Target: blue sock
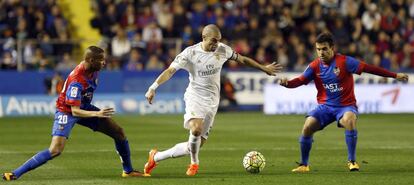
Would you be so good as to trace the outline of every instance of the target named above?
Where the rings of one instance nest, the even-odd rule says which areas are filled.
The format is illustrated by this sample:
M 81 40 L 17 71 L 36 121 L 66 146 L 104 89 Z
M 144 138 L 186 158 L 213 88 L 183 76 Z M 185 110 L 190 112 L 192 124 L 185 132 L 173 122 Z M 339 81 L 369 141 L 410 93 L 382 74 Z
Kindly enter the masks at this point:
M 115 143 L 116 149 L 121 158 L 123 167 L 123 170 L 127 173 L 131 173 L 129 172 L 133 171 L 133 170 L 130 157 L 130 149 L 129 145 L 128 140 L 124 139 L 126 140 L 119 141 L 115 141 Z
M 307 137 L 301 136 L 299 139 L 301 151 L 301 164 L 308 165 L 309 155 L 312 146 L 313 138 L 311 137 Z
M 38 153 L 31 158 L 18 168 L 12 172 L 17 178 L 18 178 L 25 173 L 38 167 L 46 163 L 47 161 L 52 159 L 52 157 L 50 151 L 47 149 Z
M 348 160 L 351 161 L 356 161 L 356 151 L 357 137 L 358 133 L 357 130 L 345 130 L 345 138 L 348 149 Z

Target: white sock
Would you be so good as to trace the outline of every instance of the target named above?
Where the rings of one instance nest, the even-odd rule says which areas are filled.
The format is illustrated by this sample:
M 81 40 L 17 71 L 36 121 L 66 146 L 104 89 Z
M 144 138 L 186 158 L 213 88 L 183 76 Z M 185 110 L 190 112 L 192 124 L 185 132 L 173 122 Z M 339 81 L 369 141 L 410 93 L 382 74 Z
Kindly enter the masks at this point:
M 190 154 L 191 158 L 191 164 L 199 164 L 199 162 L 198 155 L 201 143 L 201 136 L 195 136 L 192 134 L 190 134 L 188 143 L 189 143 Z
M 190 152 L 188 146 L 188 142 L 183 142 L 177 144 L 171 148 L 167 150 L 158 152 L 155 154 L 154 159 L 157 162 L 170 158 L 175 158 L 190 154 Z

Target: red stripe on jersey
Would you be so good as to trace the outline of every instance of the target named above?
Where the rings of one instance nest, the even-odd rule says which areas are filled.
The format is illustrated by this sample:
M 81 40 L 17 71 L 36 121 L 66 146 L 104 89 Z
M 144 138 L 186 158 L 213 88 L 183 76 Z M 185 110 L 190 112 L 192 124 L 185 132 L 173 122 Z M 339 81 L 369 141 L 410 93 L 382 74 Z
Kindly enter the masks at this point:
M 81 105 L 81 101 L 79 100 L 71 100 L 69 99 L 65 101 L 65 104 L 71 106 L 80 106 Z
M 323 82 L 321 78 L 320 77 L 320 68 L 319 66 L 321 61 L 318 59 L 317 59 L 312 62 L 311 62 L 309 66 L 314 70 L 314 72 L 315 78 L 314 76 L 315 87 L 316 87 L 318 92 L 317 93 L 317 100 L 318 104 L 323 104 L 326 102 L 327 98 L 327 94 L 324 87 L 323 86 Z
M 385 69 L 368 64 L 364 63 L 361 62 L 360 66 L 363 66 L 363 68 L 361 67 L 363 72 L 365 72 L 376 75 L 384 77 L 389 77 L 396 78 L 397 74 L 393 72 L 391 72 Z
M 66 93 L 68 88 L 71 83 L 76 82 L 80 83 L 84 89 L 88 86 L 84 76 L 85 74 L 85 70 L 84 65 L 80 64 L 70 73 L 65 82 L 64 89 L 60 93 L 58 98 L 56 101 L 56 107 L 59 111 L 67 113 L 71 113 L 71 106 L 79 106 L 81 105 L 81 101 L 77 100 L 66 100 Z
M 290 88 L 295 88 L 305 84 L 308 84 L 309 83 L 309 79 L 308 81 L 303 74 L 298 77 L 291 80 L 289 80 L 287 84 L 289 84 L 285 87 Z
M 354 93 L 354 82 L 353 75 L 351 72 L 347 71 L 346 64 L 346 56 L 337 54 L 336 57 L 336 67 L 338 67 L 340 71 L 340 72 L 337 78 L 338 78 L 339 85 L 343 90 L 341 91 L 340 98 L 340 104 L 343 106 L 356 105 L 356 99 Z M 359 65 L 358 70 L 362 70 L 362 65 Z

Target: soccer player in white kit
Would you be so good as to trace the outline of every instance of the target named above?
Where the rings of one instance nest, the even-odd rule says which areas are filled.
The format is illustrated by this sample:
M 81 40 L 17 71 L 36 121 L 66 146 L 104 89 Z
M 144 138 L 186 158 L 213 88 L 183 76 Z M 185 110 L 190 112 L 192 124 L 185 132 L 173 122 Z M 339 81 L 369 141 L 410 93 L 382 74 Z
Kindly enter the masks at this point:
M 234 60 L 238 62 L 260 70 L 271 76 L 275 76 L 283 67 L 279 64 L 273 63 L 265 66 L 258 63 L 252 59 L 241 55 L 235 52 L 228 46 L 220 42 L 221 36 L 220 29 L 215 25 L 211 24 L 204 27 L 202 31 L 202 42 L 188 47 L 180 53 L 166 70 L 162 72 L 152 85 L 149 88 L 145 95 L 151 105 L 155 95 L 155 91 L 158 86 L 170 79 L 175 72 L 180 69 L 186 69 L 189 73 L 189 84 L 184 95 L 185 106 L 184 127 L 190 131 L 189 137 L 188 141 L 180 143 L 165 151 L 159 151 L 152 149 L 149 153 L 148 161 L 145 165 L 144 170 L 146 176 L 150 176 L 151 171 L 155 168 L 158 162 L 166 159 L 179 157 L 190 154 L 191 158 L 191 162 L 186 173 L 189 177 L 196 175 L 199 167 L 198 153 L 200 148 L 207 139 L 209 132 L 213 125 L 215 115 L 218 108 L 220 96 L 220 74 L 223 64 L 229 60 Z

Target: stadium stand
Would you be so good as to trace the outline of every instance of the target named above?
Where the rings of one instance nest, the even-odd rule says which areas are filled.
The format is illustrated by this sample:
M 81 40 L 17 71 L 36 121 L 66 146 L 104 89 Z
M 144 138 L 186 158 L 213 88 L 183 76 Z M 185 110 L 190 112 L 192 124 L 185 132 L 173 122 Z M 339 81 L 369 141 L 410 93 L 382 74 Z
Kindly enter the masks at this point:
M 219 25 L 223 33 L 224 42 L 231 44 L 237 52 L 253 57 L 262 63 L 276 59 L 287 66 L 288 71 L 302 71 L 314 56 L 312 44 L 317 34 L 322 31 L 331 31 L 337 39 L 338 49 L 341 53 L 357 56 L 372 64 L 396 71 L 411 71 L 414 67 L 414 1 L 410 0 L 387 1 L 383 0 L 338 0 L 334 1 L 314 0 L 297 1 L 293 0 L 262 0 L 256 1 L 242 0 L 230 1 L 220 0 L 199 1 L 177 0 L 171 1 L 159 0 L 155 1 L 137 0 L 90 0 L 91 8 L 89 14 L 93 15 L 89 25 L 100 31 L 101 39 L 97 41 L 110 52 L 107 70 L 157 70 L 168 66 L 173 56 L 185 47 L 200 41 L 199 34 L 201 26 L 211 23 Z M 85 25 L 79 25 L 79 17 L 70 3 L 59 3 L 55 0 L 39 1 L 6 0 L 0 2 L 0 19 L 1 69 L 39 70 L 62 69 L 63 56 L 72 59 L 81 43 L 80 39 L 86 40 L 75 33 L 77 28 L 84 29 Z M 238 64 L 228 62 L 227 69 L 239 69 Z M 62 12 L 70 11 L 69 21 Z M 137 60 L 136 64 L 130 60 Z

